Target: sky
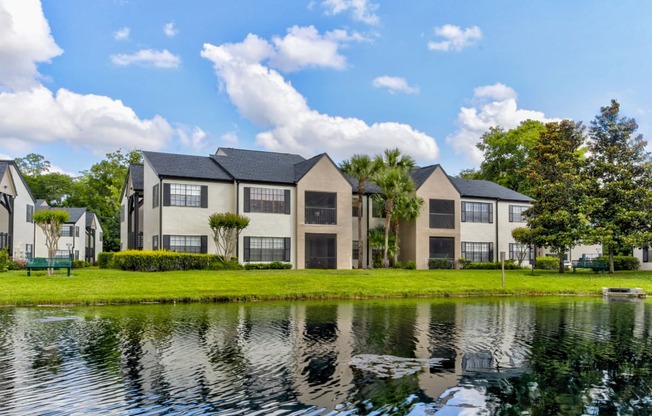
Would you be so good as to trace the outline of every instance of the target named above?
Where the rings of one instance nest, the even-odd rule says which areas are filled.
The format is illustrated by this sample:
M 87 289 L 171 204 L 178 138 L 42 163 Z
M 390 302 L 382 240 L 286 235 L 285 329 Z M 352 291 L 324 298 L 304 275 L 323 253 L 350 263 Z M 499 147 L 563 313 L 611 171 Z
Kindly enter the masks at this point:
M 208 155 L 223 147 L 296 153 L 307 158 L 325 152 L 337 163 L 357 154 L 375 155 L 395 146 L 422 166 L 438 163 L 450 174 L 479 166 L 483 157 L 475 145 L 490 127 L 514 128 L 525 119 L 548 121 L 571 119 L 587 124 L 614 98 L 621 104 L 621 115 L 635 118 L 645 139 L 652 135 L 652 2 L 645 0 L 535 0 L 525 1 L 417 0 L 403 1 L 347 0 L 0 0 L 0 159 L 11 159 L 33 153 L 43 155 L 56 171 L 76 176 L 118 149 Z

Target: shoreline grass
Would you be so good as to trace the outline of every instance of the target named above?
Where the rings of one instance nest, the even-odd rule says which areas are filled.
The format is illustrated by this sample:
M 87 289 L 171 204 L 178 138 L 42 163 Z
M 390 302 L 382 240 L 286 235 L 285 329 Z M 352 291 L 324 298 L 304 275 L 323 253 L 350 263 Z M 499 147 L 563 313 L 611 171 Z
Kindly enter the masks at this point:
M 614 275 L 593 273 L 589 271 L 561 274 L 550 271 L 510 270 L 505 272 L 505 287 L 502 288 L 501 270 L 292 270 L 232 271 L 134 272 L 107 269 L 87 268 L 73 270 L 72 277 L 66 277 L 64 269 L 49 278 L 45 272 L 33 272 L 29 278 L 24 270 L 0 273 L 0 306 L 84 305 L 125 304 L 156 302 L 227 302 L 289 300 L 444 297 L 487 296 L 541 296 L 550 295 L 601 296 L 601 287 L 640 287 L 647 293 L 652 293 L 652 272 L 618 272 Z

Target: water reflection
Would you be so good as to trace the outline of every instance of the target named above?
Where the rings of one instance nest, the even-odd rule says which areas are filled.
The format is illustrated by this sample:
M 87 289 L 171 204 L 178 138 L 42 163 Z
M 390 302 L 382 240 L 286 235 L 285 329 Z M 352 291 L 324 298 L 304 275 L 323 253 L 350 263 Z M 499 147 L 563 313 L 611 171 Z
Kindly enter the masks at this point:
M 476 299 L 468 300 L 422 300 L 205 305 L 156 305 L 54 309 L 0 309 L 0 415 L 67 414 L 365 415 L 400 414 L 418 415 L 517 414 L 543 415 L 618 414 L 652 414 L 652 348 L 650 344 L 651 302 L 605 302 L 600 299 Z M 363 355 L 410 358 L 412 364 L 424 363 L 421 371 L 408 371 L 392 378 L 349 363 Z

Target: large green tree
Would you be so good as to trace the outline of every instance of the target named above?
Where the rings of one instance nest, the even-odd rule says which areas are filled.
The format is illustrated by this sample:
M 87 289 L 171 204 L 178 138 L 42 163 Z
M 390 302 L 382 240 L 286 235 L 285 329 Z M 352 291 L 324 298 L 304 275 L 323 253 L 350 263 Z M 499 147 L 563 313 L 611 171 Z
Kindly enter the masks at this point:
M 392 217 L 392 231 L 395 238 L 394 261 L 394 265 L 397 264 L 400 251 L 400 224 L 402 220 L 408 223 L 417 219 L 421 213 L 421 210 L 424 204 L 424 199 L 415 195 L 404 193 L 396 198 L 394 206 L 394 213 Z M 408 186 L 413 188 L 413 184 Z
M 22 158 L 16 158 L 15 162 L 21 171 L 22 174 L 28 176 L 36 176 L 44 174 L 49 172 L 51 164 L 40 154 L 31 153 Z
M 357 181 L 358 195 L 356 202 L 358 226 L 358 269 L 364 268 L 364 258 L 363 254 L 365 245 L 363 239 L 364 234 L 362 226 L 363 220 L 363 215 L 362 204 L 368 182 L 374 175 L 378 167 L 369 156 L 360 154 L 355 154 L 351 159 L 343 161 L 339 168 L 346 174 Z
M 565 269 L 563 263 L 564 254 L 572 247 L 583 241 L 587 234 L 589 225 L 588 215 L 591 205 L 588 182 L 583 175 L 583 167 L 585 162 L 580 149 L 585 139 L 584 128 L 581 124 L 568 120 L 548 123 L 533 148 L 529 163 L 523 171 L 532 187 L 532 196 L 535 200 L 532 207 L 525 212 L 532 240 L 538 246 L 547 247 L 559 255 L 559 272 L 563 273 Z
M 414 191 L 414 184 L 412 180 L 409 176 L 409 172 L 414 168 L 415 164 L 414 159 L 407 155 L 403 155 L 398 148 L 393 149 L 386 149 L 383 154 L 375 157 L 374 162 L 377 166 L 376 172 L 373 176 L 372 180 L 381 190 L 385 204 L 385 238 L 383 258 L 383 267 L 389 267 L 389 261 L 388 252 L 389 246 L 389 238 L 391 221 L 395 208 L 395 202 L 397 198 L 403 195 L 408 195 Z
M 483 161 L 477 170 L 468 170 L 461 172 L 460 176 L 469 179 L 481 179 L 491 181 L 524 194 L 531 196 L 531 185 L 522 171 L 528 163 L 533 148 L 539 139 L 540 135 L 545 129 L 545 125 L 539 121 L 525 120 L 517 127 L 506 131 L 500 127 L 493 127 L 483 135 L 477 146 L 483 153 Z
M 649 229 L 649 218 L 652 207 L 652 166 L 649 153 L 645 149 L 646 144 L 641 135 L 635 135 L 638 126 L 634 118 L 620 117 L 620 105 L 616 100 L 612 100 L 610 105 L 602 108 L 591 124 L 589 131 L 588 152 L 588 175 L 592 183 L 592 188 L 597 201 L 590 217 L 595 229 L 595 242 L 601 243 L 609 257 L 609 272 L 614 273 L 613 257 L 619 248 L 640 245 L 645 242 L 644 238 Z

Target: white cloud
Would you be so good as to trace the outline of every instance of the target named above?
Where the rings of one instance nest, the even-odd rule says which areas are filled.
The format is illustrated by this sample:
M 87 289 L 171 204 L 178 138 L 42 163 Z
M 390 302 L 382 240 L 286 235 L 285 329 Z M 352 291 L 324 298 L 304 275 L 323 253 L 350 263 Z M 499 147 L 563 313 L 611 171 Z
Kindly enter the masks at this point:
M 15 158 L 8 155 L 1 153 L 0 154 L 0 160 L 12 160 Z
M 501 83 L 479 87 L 474 90 L 474 96 L 471 101 L 474 105 L 470 107 L 462 107 L 457 118 L 458 131 L 447 137 L 446 142 L 453 148 L 456 153 L 463 155 L 472 163 L 477 166 L 483 161 L 483 154 L 476 146 L 482 135 L 492 127 L 501 127 L 506 130 L 517 127 L 521 122 L 530 119 L 544 122 L 555 121 L 545 117 L 544 113 L 531 110 L 517 109 L 517 94 L 513 89 Z
M 433 138 L 404 124 L 396 123 L 376 123 L 370 126 L 360 119 L 326 115 L 310 109 L 304 97 L 278 72 L 250 58 L 254 56 L 265 57 L 270 50 L 260 47 L 260 38 L 250 34 L 242 43 L 217 46 L 205 44 L 201 55 L 213 63 L 218 77 L 230 99 L 244 117 L 267 129 L 256 136 L 258 145 L 270 150 L 297 152 L 307 156 L 326 151 L 336 158 L 347 158 L 356 153 L 378 153 L 387 148 L 397 147 L 421 161 L 432 161 L 438 157 L 439 149 Z M 250 52 L 256 49 L 257 55 Z
M 235 131 L 231 131 L 226 133 L 221 136 L 221 142 L 226 146 L 236 147 L 239 143 L 239 139 Z
M 372 83 L 374 87 L 379 88 L 384 88 L 388 90 L 391 94 L 398 92 L 410 94 L 416 94 L 420 92 L 419 87 L 410 86 L 404 78 L 400 77 L 385 76 L 381 76 L 375 78 Z
M 128 66 L 134 64 L 144 66 L 151 66 L 159 68 L 171 69 L 178 68 L 181 63 L 181 59 L 167 50 L 160 51 L 149 49 L 143 49 L 133 54 L 119 54 L 111 56 L 111 62 L 116 65 L 121 66 Z
M 205 149 L 207 146 L 206 137 L 207 139 L 207 134 L 201 129 L 195 126 L 190 132 L 183 128 L 178 128 L 177 133 L 181 146 L 197 151 Z
M 174 23 L 173 22 L 169 22 L 164 25 L 164 31 L 165 35 L 171 38 L 176 36 L 179 32 Z
M 124 27 L 114 32 L 114 39 L 119 41 L 128 40 L 130 35 L 130 28 L 126 27 Z
M 44 63 L 63 53 L 51 36 L 49 25 L 45 18 L 39 0 L 23 0 L 19 1 L 5 0 L 0 0 L 0 89 L 20 89 L 32 87 L 39 84 L 38 80 L 39 76 L 36 63 Z
M 468 46 L 472 45 L 476 41 L 482 39 L 482 33 L 479 27 L 475 26 L 464 29 L 458 26 L 447 24 L 443 26 L 435 28 L 435 34 L 444 38 L 444 40 L 437 42 L 432 41 L 428 43 L 428 47 L 430 50 L 451 51 L 449 50 L 459 51 Z
M 353 20 L 365 23 L 371 25 L 375 25 L 379 23 L 380 19 L 375 13 L 378 8 L 378 5 L 367 0 L 324 0 L 321 4 L 325 9 L 327 15 L 336 15 L 341 13 L 350 11 L 352 16 Z

